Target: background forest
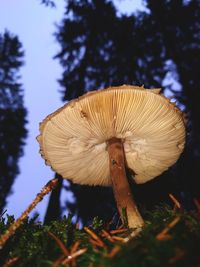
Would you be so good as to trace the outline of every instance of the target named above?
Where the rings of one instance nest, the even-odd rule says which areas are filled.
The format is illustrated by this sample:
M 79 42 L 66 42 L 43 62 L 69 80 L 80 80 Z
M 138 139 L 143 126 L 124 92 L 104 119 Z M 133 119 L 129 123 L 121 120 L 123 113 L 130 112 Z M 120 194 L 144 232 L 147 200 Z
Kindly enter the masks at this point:
M 200 198 L 200 191 L 198 185 L 200 169 L 200 104 L 200 86 L 198 76 L 198 71 L 200 40 L 199 30 L 200 26 L 200 1 L 168 0 L 144 0 L 145 9 L 128 15 L 120 14 L 117 9 L 116 1 L 100 0 L 67 0 L 65 4 L 65 8 L 63 18 L 55 28 L 55 37 L 60 49 L 53 59 L 58 61 L 63 68 L 58 81 L 62 89 L 60 95 L 63 101 L 68 101 L 92 90 L 124 84 L 142 85 L 146 88 L 162 88 L 163 93 L 174 98 L 187 117 L 187 143 L 183 154 L 176 165 L 152 181 L 142 185 L 131 184 L 135 197 L 140 206 L 150 209 L 160 202 L 169 202 L 169 193 L 173 193 L 189 210 L 192 206 L 192 198 Z M 29 107 L 25 107 L 23 102 L 24 88 L 20 81 L 20 69 L 26 60 L 23 45 L 20 41 L 20 37 L 8 30 L 0 32 L 0 188 L 0 214 L 5 210 L 8 197 L 12 191 L 14 182 L 19 172 L 19 160 L 23 153 L 28 130 L 27 113 Z M 109 220 L 115 215 L 116 209 L 110 188 L 81 186 L 70 183 L 66 186 L 60 177 L 60 184 L 51 194 L 45 218 L 45 223 L 62 216 L 62 210 L 66 208 L 74 214 L 85 224 L 89 222 L 96 216 Z M 68 200 L 67 203 L 61 203 L 61 192 L 67 195 L 71 191 L 74 195 L 75 201 Z M 56 8 L 56 2 L 46 0 L 37 3 L 46 5 L 46 8 Z M 45 67 L 48 73 L 48 66 Z

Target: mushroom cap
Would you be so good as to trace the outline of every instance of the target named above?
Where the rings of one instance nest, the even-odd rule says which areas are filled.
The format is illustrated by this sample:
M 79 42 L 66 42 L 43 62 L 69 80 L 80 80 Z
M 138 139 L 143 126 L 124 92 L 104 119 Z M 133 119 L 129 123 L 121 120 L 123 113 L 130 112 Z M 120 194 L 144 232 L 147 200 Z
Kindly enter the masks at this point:
M 113 137 L 121 138 L 123 142 L 127 167 L 133 171 L 134 175 L 133 178 L 137 184 L 144 183 L 159 175 L 176 162 L 184 148 L 185 138 L 185 125 L 182 113 L 169 99 L 159 94 L 161 89 L 145 89 L 142 87 L 124 85 L 117 87 L 111 87 L 107 89 L 90 92 L 77 99 L 71 101 L 47 117 L 40 125 L 40 134 L 37 138 L 40 145 L 40 152 L 48 165 L 63 177 L 71 180 L 75 183 L 91 185 L 110 185 L 111 181 L 109 167 L 109 157 L 107 149 L 107 140 Z

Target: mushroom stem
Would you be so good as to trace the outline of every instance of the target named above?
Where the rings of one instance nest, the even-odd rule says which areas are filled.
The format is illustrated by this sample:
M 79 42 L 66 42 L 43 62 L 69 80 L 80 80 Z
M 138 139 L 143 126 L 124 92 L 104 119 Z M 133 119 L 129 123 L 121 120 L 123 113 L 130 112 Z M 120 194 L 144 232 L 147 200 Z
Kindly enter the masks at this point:
M 145 224 L 141 216 L 133 199 L 128 180 L 126 176 L 125 163 L 124 149 L 123 144 L 121 139 L 113 137 L 113 138 L 109 139 L 107 143 L 108 147 L 107 147 L 109 155 L 110 169 L 110 174 L 115 198 L 122 222 L 125 224 L 127 219 L 128 226 L 131 228 L 140 228 Z

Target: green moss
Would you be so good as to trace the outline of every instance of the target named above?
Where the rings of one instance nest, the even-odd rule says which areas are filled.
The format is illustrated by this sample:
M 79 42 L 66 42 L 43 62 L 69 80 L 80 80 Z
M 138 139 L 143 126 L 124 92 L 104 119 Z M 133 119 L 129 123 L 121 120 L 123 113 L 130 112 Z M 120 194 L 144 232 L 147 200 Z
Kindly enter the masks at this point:
M 92 224 L 89 228 L 100 237 L 104 244 L 103 246 L 96 246 L 90 242 L 93 238 L 83 229 L 76 229 L 76 227 L 72 222 L 72 215 L 60 221 L 54 221 L 47 225 L 43 225 L 37 221 L 37 217 L 29 220 L 27 219 L 16 232 L 14 236 L 10 238 L 4 247 L 0 252 L 0 266 L 3 266 L 8 259 L 17 259 L 15 263 L 9 266 L 24 267 L 51 266 L 64 253 L 58 243 L 60 240 L 69 252 L 78 240 L 79 245 L 76 251 L 87 249 L 82 255 L 76 257 L 76 262 L 77 266 L 85 267 L 92 263 L 94 267 L 98 266 L 125 267 L 129 267 L 134 266 L 138 267 L 165 266 L 196 267 L 200 266 L 200 219 L 198 214 L 194 212 L 175 212 L 166 206 L 161 206 L 156 208 L 153 212 L 146 212 L 145 216 L 145 226 L 138 236 L 132 239 L 126 244 L 120 241 L 110 242 L 108 238 L 102 236 L 103 222 L 95 218 Z M 2 234 L 14 220 L 13 216 L 7 216 L 7 219 L 1 217 L 0 224 L 0 233 Z M 175 219 L 180 218 L 177 222 L 169 231 L 165 237 L 159 240 L 155 237 Z M 120 247 L 119 252 L 111 258 L 109 256 L 114 247 Z M 115 234 L 119 237 L 124 238 L 128 236 L 130 231 L 119 234 Z M 56 239 L 52 237 L 50 233 L 52 233 Z

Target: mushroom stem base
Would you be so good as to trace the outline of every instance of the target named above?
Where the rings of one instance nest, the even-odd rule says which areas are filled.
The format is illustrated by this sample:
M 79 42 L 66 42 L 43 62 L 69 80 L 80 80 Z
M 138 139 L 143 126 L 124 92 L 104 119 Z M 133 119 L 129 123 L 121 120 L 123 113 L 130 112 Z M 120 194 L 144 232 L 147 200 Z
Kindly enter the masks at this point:
M 110 167 L 110 174 L 115 198 L 120 215 L 122 221 L 125 225 L 127 219 L 128 226 L 131 228 L 140 228 L 145 224 L 141 216 L 133 199 L 129 184 L 126 176 L 125 163 L 124 149 L 123 144 L 121 139 L 112 137 L 114 138 L 109 139 L 107 143 L 108 145 L 107 150 L 108 148 Z

